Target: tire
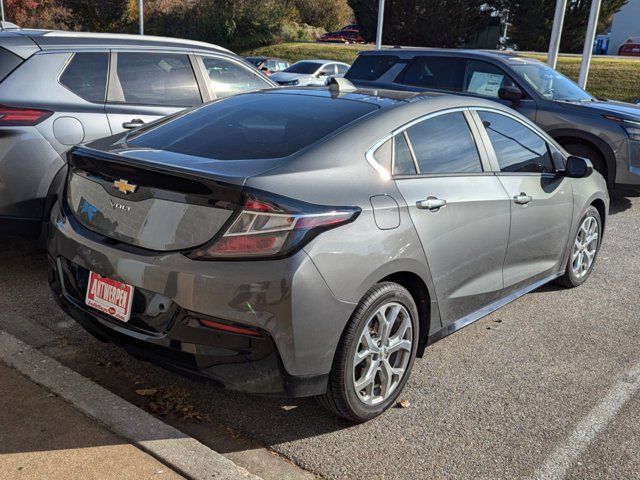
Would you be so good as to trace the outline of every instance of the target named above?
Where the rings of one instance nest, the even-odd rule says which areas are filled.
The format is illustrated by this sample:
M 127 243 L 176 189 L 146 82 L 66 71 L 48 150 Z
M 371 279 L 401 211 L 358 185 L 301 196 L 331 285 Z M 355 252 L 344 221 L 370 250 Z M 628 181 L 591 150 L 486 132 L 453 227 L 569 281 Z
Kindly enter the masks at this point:
M 567 288 L 573 288 L 581 285 L 587 280 L 594 268 L 600 248 L 602 237 L 602 221 L 598 210 L 591 205 L 582 216 L 578 225 L 578 231 L 571 237 L 570 252 L 565 269 L 565 274 L 556 281 Z M 588 219 L 593 219 L 595 223 L 592 228 L 594 232 L 597 232 L 597 237 L 587 243 L 585 247 L 578 247 L 576 243 L 580 242 L 583 246 L 590 237 L 584 227 Z M 577 263 L 581 261 L 584 262 L 589 262 L 588 251 L 592 251 L 592 258 L 588 264 L 582 263 L 583 268 L 576 270 Z M 582 260 L 575 255 L 578 250 L 578 256 L 582 255 Z M 586 270 L 583 269 L 586 264 Z
M 587 145 L 581 144 L 568 144 L 563 146 L 567 152 L 573 155 L 589 159 L 592 163 L 595 170 L 599 172 L 605 179 L 609 183 L 607 175 L 607 170 L 606 163 L 602 154 L 597 150 Z
M 416 355 L 419 338 L 419 327 L 418 312 L 415 302 L 410 294 L 404 287 L 392 282 L 385 282 L 374 285 L 362 298 L 344 330 L 342 338 L 336 352 L 325 395 L 317 397 L 320 404 L 332 412 L 351 421 L 361 423 L 377 417 L 393 405 L 402 391 L 410 374 Z M 391 328 L 385 331 L 377 313 L 380 312 L 391 324 Z M 391 368 L 399 369 L 403 367 L 403 374 L 397 373 L 386 376 Z M 363 381 L 364 386 L 360 389 L 356 389 L 356 380 Z M 363 360 L 357 361 L 355 357 L 358 352 Z M 410 346 L 404 341 L 410 338 Z M 368 338 L 365 333 L 365 328 L 369 333 Z M 403 348 L 397 348 L 401 342 Z

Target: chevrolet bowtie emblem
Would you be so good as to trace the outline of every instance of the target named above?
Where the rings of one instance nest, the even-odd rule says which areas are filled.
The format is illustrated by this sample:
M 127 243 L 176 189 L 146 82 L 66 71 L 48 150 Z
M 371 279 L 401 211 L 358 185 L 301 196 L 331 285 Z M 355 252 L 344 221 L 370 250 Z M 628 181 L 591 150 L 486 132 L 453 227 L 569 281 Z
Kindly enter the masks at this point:
M 113 186 L 120 192 L 124 194 L 133 193 L 137 190 L 138 186 L 137 185 L 129 184 L 127 180 L 121 179 L 113 182 Z

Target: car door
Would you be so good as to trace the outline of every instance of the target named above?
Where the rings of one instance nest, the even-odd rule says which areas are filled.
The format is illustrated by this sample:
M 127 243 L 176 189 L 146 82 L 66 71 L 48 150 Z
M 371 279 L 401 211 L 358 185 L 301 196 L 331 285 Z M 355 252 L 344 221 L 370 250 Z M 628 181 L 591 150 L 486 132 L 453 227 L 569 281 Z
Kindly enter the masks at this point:
M 503 69 L 497 65 L 484 61 L 472 59 L 466 59 L 465 63 L 462 89 L 462 93 L 471 94 L 477 96 L 484 97 L 503 104 L 514 109 L 531 120 L 535 122 L 537 109 L 535 101 L 529 96 L 525 92 L 519 84 Z M 510 101 L 500 99 L 498 93 L 501 87 L 514 86 L 520 88 L 524 94 L 524 98 L 516 104 Z
M 486 153 L 476 143 L 477 129 L 468 111 L 439 112 L 405 128 L 394 135 L 394 161 L 393 170 L 396 183 L 408 206 L 410 214 L 424 249 L 432 276 L 443 324 L 449 324 L 475 311 L 496 299 L 503 288 L 502 268 L 508 243 L 510 212 L 510 199 L 490 167 Z
M 139 126 L 203 102 L 193 66 L 189 55 L 185 53 L 155 51 L 151 52 L 131 51 L 118 51 L 112 53 L 111 67 L 108 98 L 106 110 L 112 133 L 116 133 Z
M 474 113 L 497 177 L 511 199 L 511 223 L 509 243 L 503 269 L 504 273 L 505 293 L 510 293 L 556 272 L 566 250 L 573 213 L 573 194 L 571 182 L 562 175 L 557 173 L 558 169 L 554 163 L 552 147 L 542 134 L 516 117 L 505 112 L 477 109 Z
M 211 99 L 223 98 L 236 94 L 244 92 L 268 88 L 272 88 L 273 85 L 260 74 L 239 62 L 226 57 L 212 55 L 196 56 L 196 58 L 205 74 L 205 80 L 208 86 Z

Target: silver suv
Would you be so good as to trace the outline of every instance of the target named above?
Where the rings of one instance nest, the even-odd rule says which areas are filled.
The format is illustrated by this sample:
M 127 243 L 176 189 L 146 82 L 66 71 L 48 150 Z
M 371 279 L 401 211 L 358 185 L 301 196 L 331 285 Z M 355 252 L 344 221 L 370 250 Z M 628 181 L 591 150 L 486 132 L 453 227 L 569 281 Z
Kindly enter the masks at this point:
M 38 240 L 54 198 L 52 194 L 58 181 L 64 177 L 65 156 L 70 146 L 119 133 L 207 101 L 241 92 L 274 86 L 273 82 L 232 52 L 210 44 L 166 38 L 122 35 L 12 29 L 0 29 L 0 234 L 15 234 Z

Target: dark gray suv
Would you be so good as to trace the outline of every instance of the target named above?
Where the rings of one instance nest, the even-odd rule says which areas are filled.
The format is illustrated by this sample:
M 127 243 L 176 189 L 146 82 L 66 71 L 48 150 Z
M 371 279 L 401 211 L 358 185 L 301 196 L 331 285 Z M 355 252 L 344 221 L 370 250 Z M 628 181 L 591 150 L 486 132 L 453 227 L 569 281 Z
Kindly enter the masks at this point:
M 11 29 L 0 31 L 0 234 L 17 234 L 37 239 L 43 229 L 42 220 L 47 218 L 56 180 L 63 177 L 66 152 L 74 145 L 119 133 L 195 105 L 243 91 L 270 87 L 275 84 L 232 52 L 210 44 L 159 37 Z
M 512 107 L 539 125 L 571 154 L 589 158 L 595 167 L 606 178 L 609 189 L 619 186 L 640 189 L 640 106 L 616 101 L 596 99 L 566 77 L 539 61 L 506 53 L 465 50 L 395 48 L 383 50 L 362 52 L 344 77 L 361 87 L 379 87 L 406 90 L 438 90 L 488 98 Z

